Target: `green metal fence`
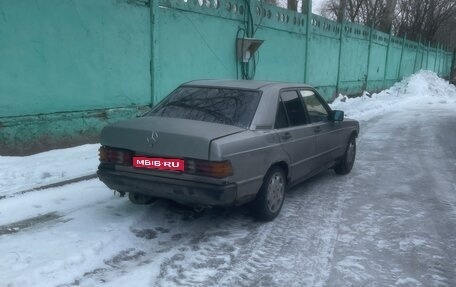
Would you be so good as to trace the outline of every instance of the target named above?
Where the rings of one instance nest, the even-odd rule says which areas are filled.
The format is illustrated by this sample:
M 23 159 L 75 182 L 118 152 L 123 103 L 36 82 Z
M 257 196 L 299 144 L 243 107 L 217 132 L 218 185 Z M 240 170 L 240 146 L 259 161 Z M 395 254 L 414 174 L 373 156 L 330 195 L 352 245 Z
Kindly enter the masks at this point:
M 297 82 L 305 82 L 317 87 L 327 100 L 331 100 L 337 93 L 358 94 L 364 90 L 377 91 L 388 87 L 400 79 L 421 69 L 432 70 L 442 76 L 448 76 L 452 54 L 443 49 L 409 41 L 404 38 L 398 38 L 364 26 L 347 22 L 338 23 L 314 14 L 306 15 L 253 0 L 247 1 L 215 0 L 159 0 L 152 4 L 151 9 L 156 18 L 153 27 L 154 36 L 153 57 L 153 102 L 156 102 L 180 83 L 197 78 L 236 78 L 238 74 L 235 55 L 235 41 L 239 27 L 243 27 L 248 15 L 249 4 L 252 12 L 254 29 L 257 29 L 255 37 L 264 41 L 257 54 L 258 60 L 255 79 Z M 181 69 L 182 65 L 189 69 Z
M 256 0 L 116 0 L 68 0 L 16 1 L 0 0 L 0 154 L 43 149 L 60 143 L 95 140 L 99 131 L 106 123 L 133 116 L 148 105 L 155 104 L 179 84 L 189 80 L 205 78 L 241 78 L 241 64 L 236 57 L 236 38 L 246 35 L 265 40 L 249 66 L 251 76 L 255 67 L 255 79 L 297 82 L 304 82 L 315 86 L 328 101 L 338 93 L 357 94 L 364 90 L 375 91 L 391 86 L 396 81 L 421 69 L 433 70 L 441 76 L 449 76 L 453 54 L 442 48 L 391 36 L 367 27 L 346 22 L 338 23 L 313 14 L 307 15 L 269 5 Z

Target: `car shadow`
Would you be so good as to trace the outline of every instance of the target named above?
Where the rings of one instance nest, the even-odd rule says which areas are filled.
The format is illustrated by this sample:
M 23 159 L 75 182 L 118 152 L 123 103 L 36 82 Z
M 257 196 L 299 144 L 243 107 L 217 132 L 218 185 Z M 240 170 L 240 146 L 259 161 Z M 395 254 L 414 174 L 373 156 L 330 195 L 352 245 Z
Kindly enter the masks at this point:
M 200 221 L 217 221 L 228 221 L 232 218 L 236 218 L 236 220 L 243 220 L 249 223 L 257 222 L 261 224 L 263 222 L 256 219 L 253 215 L 254 211 L 251 203 L 248 203 L 240 206 L 214 207 L 209 207 L 199 211 L 190 206 L 185 205 L 166 199 L 159 199 L 151 205 L 147 206 L 149 216 L 153 217 L 156 216 L 156 212 L 161 212 L 166 214 L 165 217 L 171 219 L 172 217 L 172 223 L 179 221 L 185 222 Z M 287 190 L 285 199 L 290 198 L 291 200 L 302 197 L 305 197 L 307 193 L 312 191 L 314 187 L 329 179 L 336 179 L 341 176 L 335 174 L 331 169 L 318 174 L 295 186 Z

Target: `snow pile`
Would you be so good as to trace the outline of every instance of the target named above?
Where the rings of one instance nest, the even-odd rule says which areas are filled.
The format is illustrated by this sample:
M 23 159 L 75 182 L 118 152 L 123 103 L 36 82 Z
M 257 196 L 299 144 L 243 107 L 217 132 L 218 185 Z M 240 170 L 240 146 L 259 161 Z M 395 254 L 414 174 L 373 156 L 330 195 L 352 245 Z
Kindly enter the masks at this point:
M 7 156 L 0 156 L 0 196 L 9 195 L 16 192 L 40 186 L 54 183 L 86 175 L 94 174 L 98 165 L 98 152 L 99 144 L 89 144 L 76 147 L 64 149 L 53 150 L 25 157 Z
M 449 82 L 440 78 L 433 72 L 422 70 L 395 84 L 389 89 L 369 95 L 366 91 L 361 97 L 353 98 L 349 98 L 344 95 L 339 95 L 330 106 L 334 109 L 343 110 L 347 117 L 351 117 L 358 120 L 367 120 L 391 111 L 398 111 L 410 108 L 415 105 L 452 104 L 456 104 L 456 87 L 448 83 Z

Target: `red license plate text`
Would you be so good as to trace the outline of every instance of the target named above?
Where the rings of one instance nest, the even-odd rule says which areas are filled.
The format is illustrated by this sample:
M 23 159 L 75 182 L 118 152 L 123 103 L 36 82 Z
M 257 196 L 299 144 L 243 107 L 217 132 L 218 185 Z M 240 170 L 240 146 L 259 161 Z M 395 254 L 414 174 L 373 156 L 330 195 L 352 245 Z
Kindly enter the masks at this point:
M 184 160 L 182 159 L 166 158 L 160 158 L 138 157 L 133 157 L 133 166 L 139 168 L 143 168 L 163 170 L 176 171 L 184 171 Z

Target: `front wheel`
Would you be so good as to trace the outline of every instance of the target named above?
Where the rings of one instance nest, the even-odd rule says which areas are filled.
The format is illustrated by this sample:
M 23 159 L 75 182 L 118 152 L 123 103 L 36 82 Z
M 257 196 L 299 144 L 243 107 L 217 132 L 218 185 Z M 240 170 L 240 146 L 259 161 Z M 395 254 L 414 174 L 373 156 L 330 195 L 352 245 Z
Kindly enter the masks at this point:
M 344 154 L 340 160 L 336 165 L 334 168 L 335 172 L 338 174 L 344 175 L 349 173 L 353 167 L 356 155 L 356 137 L 352 134 L 348 143 L 346 150 Z
M 275 167 L 269 170 L 261 187 L 253 203 L 253 207 L 254 216 L 260 220 L 267 221 L 271 221 L 279 214 L 283 204 L 285 195 L 286 187 L 287 183 L 285 174 L 283 170 L 279 167 Z

